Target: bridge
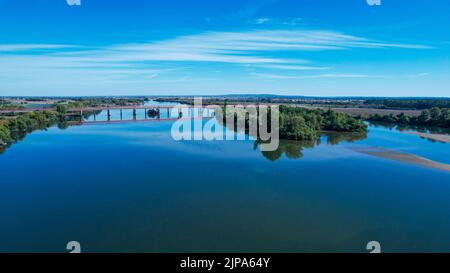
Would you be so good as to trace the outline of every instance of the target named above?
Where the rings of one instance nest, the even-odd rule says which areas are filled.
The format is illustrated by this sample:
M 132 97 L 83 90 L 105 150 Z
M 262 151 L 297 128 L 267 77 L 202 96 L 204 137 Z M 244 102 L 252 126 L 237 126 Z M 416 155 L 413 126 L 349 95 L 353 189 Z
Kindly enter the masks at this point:
M 160 118 L 154 119 L 156 118 L 140 119 L 134 119 L 112 120 L 104 120 L 98 121 L 100 120 L 88 121 L 85 120 L 81 121 L 69 121 L 68 123 L 71 125 L 93 125 L 110 124 L 121 123 L 119 124 L 128 123 L 149 122 L 158 122 L 169 121 L 190 120 L 201 120 L 214 118 L 211 116 L 201 116 L 203 117 L 175 118 Z
M 81 118 L 77 121 L 73 122 L 79 124 L 95 124 L 110 123 L 125 122 L 148 121 L 173 121 L 181 119 L 194 119 L 211 118 L 215 116 L 215 107 L 209 106 L 181 105 L 158 106 L 144 105 L 137 105 L 135 106 L 110 106 L 88 107 L 71 108 L 67 109 L 67 116 L 75 116 Z M 97 116 L 98 112 L 102 112 L 106 110 L 106 120 L 97 120 Z M 123 111 L 132 110 L 132 118 L 124 118 Z M 144 117 L 140 119 L 137 118 L 138 114 L 138 110 L 144 110 Z M 112 119 L 112 112 L 114 111 L 118 112 L 120 118 L 116 119 Z M 85 120 L 85 114 L 93 116 L 93 120 Z M 152 113 L 148 112 L 152 109 Z M 176 113 L 175 117 L 172 113 Z M 163 113 L 166 114 L 164 117 Z
M 76 124 L 98 124 L 124 122 L 151 121 L 173 121 L 181 119 L 188 119 L 211 118 L 215 116 L 215 111 L 216 107 L 210 106 L 184 105 L 154 105 L 127 105 L 123 106 L 111 105 L 103 105 L 105 106 L 85 107 L 76 107 L 66 109 L 66 116 L 70 117 L 71 116 L 78 120 L 69 121 L 69 123 Z M 31 112 L 41 110 L 51 110 L 56 111 L 55 107 L 50 108 L 37 108 L 0 110 L 0 114 L 13 113 L 11 114 Z M 106 110 L 106 120 L 97 120 L 98 113 Z M 131 118 L 124 117 L 123 112 L 127 110 L 132 112 Z M 139 119 L 138 114 L 139 109 L 144 111 L 143 118 Z M 119 115 L 118 119 L 112 119 L 112 114 L 113 112 Z M 86 115 L 88 117 L 93 117 L 93 120 L 85 120 Z M 148 112 L 153 109 L 152 113 Z M 184 113 L 186 116 L 182 117 Z
M 140 109 L 165 109 L 170 108 L 168 109 L 185 108 L 207 108 L 211 109 L 216 107 L 210 106 L 201 106 L 201 107 L 194 105 L 165 105 L 167 106 L 159 105 L 154 106 L 150 105 L 144 106 L 146 105 L 132 105 L 120 106 L 116 105 L 112 106 L 106 105 L 101 106 L 89 107 L 81 107 L 67 108 L 67 112 L 93 111 L 108 110 L 106 109 L 115 110 Z M 36 111 L 51 110 L 56 111 L 56 107 L 32 107 L 34 108 L 17 109 L 19 108 L 5 109 L 0 109 L 0 114 L 11 113 L 23 113 Z

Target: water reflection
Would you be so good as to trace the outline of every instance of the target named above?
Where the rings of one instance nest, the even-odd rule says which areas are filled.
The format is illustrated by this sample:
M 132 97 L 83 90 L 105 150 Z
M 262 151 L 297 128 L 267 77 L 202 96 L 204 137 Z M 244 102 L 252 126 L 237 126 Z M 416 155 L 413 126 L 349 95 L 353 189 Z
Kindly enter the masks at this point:
M 425 126 L 418 126 L 402 124 L 397 125 L 392 123 L 378 122 L 370 122 L 370 125 L 376 128 L 385 128 L 391 130 L 397 130 L 401 132 L 410 131 L 416 131 L 422 133 L 443 134 L 450 134 L 450 129 L 448 128 L 435 127 Z
M 284 140 L 280 140 L 279 147 L 274 151 L 261 151 L 262 155 L 268 160 L 275 161 L 281 158 L 283 154 L 290 159 L 299 159 L 303 157 L 303 152 L 302 154 L 303 149 L 308 148 L 312 148 L 320 144 L 320 139 L 313 141 L 302 141 Z M 256 140 L 254 143 L 254 150 L 258 149 L 259 145 L 264 142 L 260 140 Z
M 355 133 L 335 132 L 327 132 L 323 134 L 326 136 L 327 140 L 327 144 L 332 145 L 336 145 L 344 141 L 350 143 L 357 141 L 365 140 L 368 136 L 368 132 Z
M 274 151 L 261 151 L 261 154 L 267 159 L 273 161 L 279 160 L 283 155 L 290 159 L 301 159 L 303 156 L 302 150 L 313 148 L 321 144 L 321 138 L 316 140 L 306 141 L 280 140 L 279 147 Z M 344 141 L 351 143 L 357 141 L 363 140 L 367 138 L 367 133 L 348 133 L 330 132 L 326 132 L 322 135 L 326 137 L 326 143 L 329 145 L 336 145 Z M 260 140 L 256 140 L 253 147 L 255 150 L 264 142 Z

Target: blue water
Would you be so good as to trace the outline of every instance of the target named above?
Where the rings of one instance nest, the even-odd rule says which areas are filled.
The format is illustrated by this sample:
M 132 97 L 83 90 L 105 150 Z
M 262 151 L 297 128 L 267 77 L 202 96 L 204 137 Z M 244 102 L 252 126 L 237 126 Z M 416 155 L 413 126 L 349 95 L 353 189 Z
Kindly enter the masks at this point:
M 285 153 L 263 154 L 251 139 L 244 141 L 174 141 L 169 133 L 173 122 L 167 121 L 73 126 L 63 131 L 55 127 L 30 134 L 22 141 L 13 145 L 0 156 L 0 252 L 65 252 L 66 243 L 73 240 L 81 242 L 83 252 L 366 252 L 366 243 L 375 240 L 380 242 L 384 252 L 450 251 L 450 172 L 375 157 L 357 152 L 354 147 L 380 147 L 414 154 L 449 164 L 450 144 L 432 142 L 393 130 L 371 127 L 368 138 L 351 142 L 343 141 L 335 145 L 327 144 L 327 136 L 322 137 L 320 144 L 307 146 L 294 142 L 283 142 L 281 147 Z

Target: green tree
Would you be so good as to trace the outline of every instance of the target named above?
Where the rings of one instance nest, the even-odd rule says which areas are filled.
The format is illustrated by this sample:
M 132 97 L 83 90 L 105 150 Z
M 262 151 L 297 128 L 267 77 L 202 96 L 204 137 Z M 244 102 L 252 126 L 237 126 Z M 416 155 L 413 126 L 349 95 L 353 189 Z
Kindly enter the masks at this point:
M 5 144 L 11 142 L 12 140 L 9 129 L 5 126 L 4 125 L 0 125 L 0 144 Z
M 440 108 L 435 107 L 431 109 L 430 110 L 430 117 L 433 122 L 437 122 L 435 121 L 439 120 L 439 118 L 441 114 L 441 112 Z
M 67 112 L 67 106 L 62 104 L 58 104 L 56 107 L 56 111 L 61 115 L 65 115 Z
M 418 118 L 418 122 L 421 124 L 425 124 L 429 121 L 431 114 L 430 116 L 430 112 L 429 110 L 425 110 L 424 112 L 423 110 Z

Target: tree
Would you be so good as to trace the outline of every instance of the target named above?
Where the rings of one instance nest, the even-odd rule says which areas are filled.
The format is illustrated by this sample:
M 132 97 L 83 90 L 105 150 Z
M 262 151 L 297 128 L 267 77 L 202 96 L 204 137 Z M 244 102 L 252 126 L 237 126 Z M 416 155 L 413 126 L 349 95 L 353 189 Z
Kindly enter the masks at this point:
M 425 124 L 429 121 L 430 117 L 430 112 L 429 110 L 425 110 L 424 112 L 423 110 L 418 118 L 418 122 L 421 124 Z
M 403 124 L 408 124 L 410 120 L 408 116 L 406 116 L 403 112 L 399 114 L 396 117 L 398 123 Z
M 12 141 L 11 136 L 9 130 L 6 126 L 2 125 L 0 125 L 0 144 L 2 145 L 8 143 Z
M 65 115 L 67 112 L 67 107 L 66 105 L 58 104 L 56 107 L 56 111 L 61 115 Z
M 435 107 L 430 110 L 430 116 L 433 121 L 434 122 L 438 120 L 441 114 L 441 110 L 439 108 Z
M 306 124 L 305 119 L 301 116 L 281 115 L 280 120 L 280 137 L 286 139 L 303 140 L 307 140 L 317 138 L 316 134 L 313 129 Z

